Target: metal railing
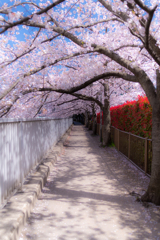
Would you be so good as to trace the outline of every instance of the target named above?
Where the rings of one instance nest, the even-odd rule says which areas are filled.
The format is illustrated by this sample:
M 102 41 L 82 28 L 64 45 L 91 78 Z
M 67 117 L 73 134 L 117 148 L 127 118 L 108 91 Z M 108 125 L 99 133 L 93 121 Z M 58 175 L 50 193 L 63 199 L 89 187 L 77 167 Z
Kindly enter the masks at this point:
M 112 140 L 114 143 L 116 148 L 121 152 L 133 162 L 146 173 L 150 175 L 151 173 L 152 152 L 152 139 L 149 139 L 138 136 L 124 131 L 122 131 L 114 127 L 111 127 L 111 136 Z
M 152 153 L 152 139 L 143 138 L 133 134 L 120 130 L 112 126 L 111 129 L 111 136 L 112 140 L 115 145 L 115 147 L 135 164 L 146 173 L 150 175 L 151 173 Z M 97 124 L 97 135 L 99 135 L 100 128 L 99 125 L 101 124 Z M 103 125 L 102 127 L 102 139 L 103 137 Z
M 14 190 L 19 188 L 23 184 L 24 179 L 35 166 L 39 164 L 46 153 L 53 145 L 57 143 L 60 138 L 68 129 L 72 123 L 72 118 L 64 119 L 51 119 L 44 118 L 40 119 L 1 119 L 0 122 L 0 205 L 2 205 L 6 200 L 13 192 Z

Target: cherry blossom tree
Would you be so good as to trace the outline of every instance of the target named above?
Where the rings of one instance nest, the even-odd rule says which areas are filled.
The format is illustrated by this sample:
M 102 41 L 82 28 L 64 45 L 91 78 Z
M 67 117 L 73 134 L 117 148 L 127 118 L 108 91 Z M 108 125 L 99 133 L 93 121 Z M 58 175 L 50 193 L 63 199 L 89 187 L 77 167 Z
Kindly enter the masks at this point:
M 48 1 L 38 4 L 34 1 L 18 2 L 9 5 L 5 4 L 0 8 L 0 32 L 1 40 L 0 42 L 2 54 L 0 65 L 1 86 L 0 99 L 0 111 L 4 113 L 14 108 L 18 109 L 22 106 L 21 110 L 31 109 L 41 98 L 42 104 L 46 99 L 54 101 L 62 94 L 68 94 L 74 97 L 83 99 L 88 91 L 88 86 L 93 83 L 109 77 L 115 82 L 115 79 L 122 79 L 127 82 L 131 82 L 136 91 L 144 91 L 149 100 L 153 110 L 152 144 L 153 154 L 151 180 L 147 191 L 141 200 L 160 204 L 160 164 L 159 160 L 160 156 L 160 83 L 160 30 L 158 22 L 160 12 L 155 0 L 151 0 L 148 5 L 140 0 L 119 0 L 115 1 L 107 0 L 70 1 L 64 0 L 59 0 L 52 3 Z M 18 40 L 17 34 L 21 32 L 22 27 L 31 32 L 26 37 L 25 41 Z M 25 10 L 23 11 L 18 10 L 19 6 Z M 92 96 L 88 96 L 92 102 Z M 58 96 L 53 95 L 56 91 Z

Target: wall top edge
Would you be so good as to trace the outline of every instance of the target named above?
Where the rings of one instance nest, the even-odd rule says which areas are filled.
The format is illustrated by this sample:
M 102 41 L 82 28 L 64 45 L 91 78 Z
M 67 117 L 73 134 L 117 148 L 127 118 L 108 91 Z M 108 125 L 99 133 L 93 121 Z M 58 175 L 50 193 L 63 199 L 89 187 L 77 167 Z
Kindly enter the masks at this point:
M 4 118 L 0 119 L 0 124 L 3 123 L 12 123 L 27 122 L 31 122 L 46 121 L 57 120 L 68 119 L 72 119 L 72 117 L 64 118 L 49 118 L 43 117 L 45 118 L 27 118 L 29 119 L 25 118 Z

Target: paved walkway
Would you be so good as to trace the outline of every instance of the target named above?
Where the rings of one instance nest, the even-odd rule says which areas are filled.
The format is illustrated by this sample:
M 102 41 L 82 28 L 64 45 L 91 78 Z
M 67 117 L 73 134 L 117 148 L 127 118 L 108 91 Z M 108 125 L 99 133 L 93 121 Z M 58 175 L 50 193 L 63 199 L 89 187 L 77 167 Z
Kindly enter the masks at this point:
M 137 197 L 128 193 L 134 191 L 141 194 L 147 186 L 149 180 L 129 162 L 123 157 L 113 148 L 100 148 L 98 137 L 91 136 L 91 131 L 89 131 L 82 126 L 74 126 L 67 140 L 62 154 L 55 165 L 39 198 L 36 203 L 32 213 L 21 233 L 19 240 L 25 239 L 44 240 L 108 240 L 127 240 L 160 239 L 160 213 L 159 208 L 151 204 L 144 206 L 139 202 L 135 201 Z

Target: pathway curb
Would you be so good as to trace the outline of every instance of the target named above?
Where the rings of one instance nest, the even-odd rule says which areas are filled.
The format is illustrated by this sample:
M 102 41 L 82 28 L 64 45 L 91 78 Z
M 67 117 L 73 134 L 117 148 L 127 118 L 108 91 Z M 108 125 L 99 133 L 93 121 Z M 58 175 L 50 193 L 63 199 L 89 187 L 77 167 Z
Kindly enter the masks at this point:
M 46 155 L 42 162 L 36 167 L 35 171 L 30 174 L 26 179 L 23 185 L 22 191 L 18 191 L 15 195 L 10 198 L 5 207 L 1 210 L 0 211 L 0 239 L 3 240 L 16 240 L 18 237 L 21 229 L 24 225 L 27 219 L 30 215 L 30 213 L 45 183 L 50 172 L 57 160 L 57 156 L 61 153 L 63 146 L 64 143 L 71 130 L 72 126 L 71 126 L 58 142 Z

